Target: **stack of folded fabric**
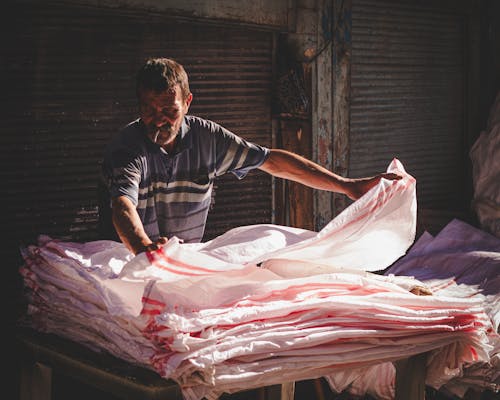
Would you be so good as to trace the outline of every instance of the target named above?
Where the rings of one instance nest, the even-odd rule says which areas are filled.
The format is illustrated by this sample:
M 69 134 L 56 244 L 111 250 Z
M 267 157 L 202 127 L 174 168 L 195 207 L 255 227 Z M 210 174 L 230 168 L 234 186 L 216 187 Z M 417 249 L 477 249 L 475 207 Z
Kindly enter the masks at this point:
M 108 290 L 101 284 L 105 282 L 127 293 L 131 301 L 142 294 L 141 285 L 137 283 L 131 284 L 115 278 L 122 267 L 132 256 L 123 245 L 110 241 L 97 241 L 84 244 L 58 241 L 45 236 L 40 236 L 38 244 L 22 249 L 22 254 L 26 263 L 19 269 L 23 277 L 28 301 L 27 314 L 20 322 L 43 332 L 54 333 L 83 344 L 97 351 L 106 351 L 121 359 L 146 367 L 151 367 L 149 361 L 156 351 L 153 344 L 142 334 L 147 322 L 145 317 L 126 317 L 127 307 L 114 297 L 113 289 Z M 114 307 L 121 307 L 124 317 L 112 314 Z
M 156 344 L 169 352 L 159 353 L 154 357 L 155 368 L 163 375 L 177 380 L 190 398 L 215 398 L 223 392 L 231 392 L 243 387 L 247 388 L 330 375 L 338 370 L 359 369 L 429 351 L 449 352 L 448 356 L 459 364 L 486 360 L 488 356 L 485 333 L 491 327 L 479 301 L 447 297 L 417 296 L 409 292 L 415 281 L 352 271 L 339 271 L 299 278 L 280 278 L 272 272 L 273 267 L 282 267 L 281 263 L 293 264 L 293 261 L 278 260 L 269 262 L 272 271 L 250 267 L 233 273 L 225 273 L 173 283 L 157 282 L 149 288 L 145 303 L 150 304 L 149 313 L 159 312 L 147 330 Z M 435 370 L 436 378 L 443 379 L 447 370 Z M 214 305 L 207 307 L 207 290 Z M 300 267 L 307 268 L 304 262 Z
M 457 369 L 490 361 L 492 324 L 482 298 L 443 295 L 417 296 L 410 291 L 423 283 L 409 276 L 379 275 L 369 272 L 386 268 L 405 253 L 415 238 L 415 182 L 395 159 L 388 170 L 406 174 L 401 181 L 383 181 L 317 233 L 275 225 L 260 225 L 237 228 L 207 243 L 183 244 L 173 237 L 161 250 L 133 256 L 119 243 L 108 241 L 81 243 L 64 242 L 41 236 L 38 243 L 23 249 L 25 264 L 22 268 L 29 304 L 26 322 L 36 329 L 61 335 L 100 351 L 106 351 L 132 363 L 150 368 L 178 382 L 186 399 L 216 398 L 222 393 L 297 380 L 327 376 L 333 390 L 371 393 L 378 398 L 394 397 L 393 361 L 424 352 L 431 352 L 428 380 L 444 384 L 452 378 L 439 356 L 444 354 Z
M 500 391 L 500 339 L 499 335 L 500 321 L 500 239 L 482 230 L 475 228 L 460 220 L 453 220 L 434 237 L 428 233 L 423 234 L 407 254 L 387 270 L 387 274 L 393 274 L 403 276 L 412 276 L 418 279 L 431 289 L 435 297 L 445 297 L 478 300 L 485 311 L 491 323 L 491 329 L 486 332 L 489 343 L 489 357 L 487 361 L 470 363 L 463 369 L 447 365 L 450 379 L 444 387 L 453 395 L 462 397 L 470 387 L 478 391 L 486 389 L 496 392 Z M 438 388 L 444 383 L 439 380 L 429 383 Z M 447 357 L 442 357 L 443 364 L 447 362 Z

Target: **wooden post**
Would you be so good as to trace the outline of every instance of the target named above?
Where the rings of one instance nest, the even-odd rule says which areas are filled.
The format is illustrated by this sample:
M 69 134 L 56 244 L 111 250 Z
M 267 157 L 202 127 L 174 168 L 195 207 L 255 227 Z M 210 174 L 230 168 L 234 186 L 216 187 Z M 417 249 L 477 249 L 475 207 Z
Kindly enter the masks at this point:
M 295 382 L 290 382 L 284 383 L 280 386 L 282 386 L 281 393 L 281 400 L 293 400 L 294 398 L 295 384 Z
M 333 50 L 332 59 L 333 123 L 333 171 L 337 174 L 343 176 L 348 176 L 350 146 L 349 147 L 350 123 L 351 89 L 351 57 L 352 43 L 351 38 L 352 24 L 351 11 L 352 7 L 351 0 L 334 0 L 333 19 Z M 339 214 L 348 204 L 348 200 L 345 195 L 339 194 L 333 194 L 333 212 L 334 216 Z
M 421 353 L 406 359 L 400 360 L 395 363 L 396 369 L 396 373 L 395 396 L 396 400 L 425 400 L 425 389 L 426 367 L 427 353 Z
M 312 121 L 313 135 L 313 158 L 318 164 L 332 171 L 332 150 L 333 146 L 332 131 L 332 57 L 331 34 L 331 25 L 332 13 L 330 0 L 320 0 L 318 8 L 318 26 L 323 28 L 318 30 L 317 48 L 323 50 L 317 57 L 314 63 L 313 76 L 313 117 Z M 315 230 L 321 230 L 332 218 L 332 193 L 325 191 L 314 191 L 314 200 Z
M 291 226 L 304 229 L 314 230 L 313 205 L 313 190 L 307 186 L 290 181 L 284 182 L 288 190 L 285 198 L 285 202 L 288 207 L 288 219 L 287 223 Z M 280 128 L 283 148 L 301 155 L 309 159 L 311 158 L 311 135 L 310 120 L 305 118 L 302 119 L 296 118 L 283 119 L 280 122 Z

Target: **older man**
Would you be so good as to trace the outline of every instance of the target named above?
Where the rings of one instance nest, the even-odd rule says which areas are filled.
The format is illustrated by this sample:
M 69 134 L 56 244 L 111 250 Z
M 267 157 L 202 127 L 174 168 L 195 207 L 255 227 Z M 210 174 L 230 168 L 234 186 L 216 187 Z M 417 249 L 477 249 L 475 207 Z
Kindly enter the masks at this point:
M 400 179 L 397 174 L 380 174 L 373 177 L 354 179 L 341 177 L 313 162 L 293 153 L 278 149 L 270 149 L 247 141 L 212 121 L 189 115 L 188 111 L 193 98 L 189 88 L 188 77 L 182 65 L 169 58 L 148 59 L 137 75 L 137 94 L 139 105 L 139 118 L 123 128 L 107 147 L 103 164 L 103 173 L 110 200 L 112 221 L 119 238 L 134 254 L 158 248 L 174 235 L 185 242 L 199 242 L 203 236 L 215 178 L 227 172 L 231 172 L 241 179 L 251 170 L 257 168 L 277 177 L 292 180 L 317 189 L 343 193 L 352 199 L 357 199 L 378 183 L 381 178 Z

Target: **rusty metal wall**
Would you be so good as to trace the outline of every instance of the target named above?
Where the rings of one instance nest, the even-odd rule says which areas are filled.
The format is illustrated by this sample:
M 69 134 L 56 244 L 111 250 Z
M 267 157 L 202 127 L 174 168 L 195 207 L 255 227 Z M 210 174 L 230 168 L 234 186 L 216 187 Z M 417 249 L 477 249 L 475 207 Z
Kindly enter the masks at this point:
M 136 118 L 134 74 L 147 56 L 166 56 L 175 58 L 184 64 L 191 78 L 191 88 L 194 95 L 191 112 L 214 120 L 246 138 L 266 146 L 271 146 L 271 103 L 273 36 L 271 32 L 251 29 L 198 24 L 194 22 L 169 19 L 164 15 L 99 9 L 92 7 L 19 5 L 10 9 L 2 63 L 2 68 L 8 83 L 3 102 L 5 117 L 0 139 L 3 167 L 5 227 L 9 233 L 9 245 L 16 246 L 23 241 L 30 241 L 39 234 L 74 240 L 91 240 L 97 238 L 97 184 L 103 147 L 121 126 Z M 206 237 L 212 237 L 234 226 L 272 222 L 272 179 L 256 170 L 241 182 L 229 175 L 220 180 L 215 192 L 215 204 L 210 216 Z
M 294 12 L 295 1 L 285 0 L 198 0 L 122 0 L 118 2 L 114 0 L 45 0 L 59 3 L 59 5 L 72 4 L 85 5 L 91 7 L 110 8 L 124 10 L 145 10 L 156 13 L 166 13 L 179 17 L 193 19 L 204 19 L 211 23 L 228 22 L 243 24 L 256 25 L 282 31 L 288 27 L 289 14 Z M 301 0 L 301 4 L 314 4 L 315 0 Z M 35 2 L 39 0 L 8 0 L 14 1 Z
M 351 100 L 349 175 L 353 177 L 371 175 L 385 169 L 392 158 L 396 157 L 402 161 L 409 173 L 417 178 L 417 195 L 420 214 L 431 213 L 459 216 L 468 206 L 465 186 L 467 148 L 465 150 L 466 118 L 465 100 L 466 92 L 466 20 L 463 15 L 450 9 L 438 9 L 421 3 L 417 5 L 373 0 L 352 0 L 352 33 Z

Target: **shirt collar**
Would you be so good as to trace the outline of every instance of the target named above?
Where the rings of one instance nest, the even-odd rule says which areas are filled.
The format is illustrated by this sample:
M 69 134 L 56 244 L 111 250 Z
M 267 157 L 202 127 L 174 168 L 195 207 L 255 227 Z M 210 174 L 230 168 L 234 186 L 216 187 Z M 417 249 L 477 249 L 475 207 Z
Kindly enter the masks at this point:
M 174 154 L 177 154 L 181 152 L 190 148 L 192 144 L 191 137 L 188 133 L 190 129 L 188 123 L 187 125 L 186 117 L 185 115 L 180 129 L 175 141 Z

